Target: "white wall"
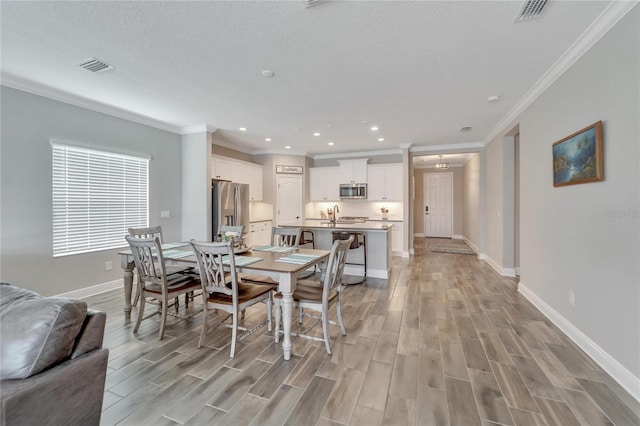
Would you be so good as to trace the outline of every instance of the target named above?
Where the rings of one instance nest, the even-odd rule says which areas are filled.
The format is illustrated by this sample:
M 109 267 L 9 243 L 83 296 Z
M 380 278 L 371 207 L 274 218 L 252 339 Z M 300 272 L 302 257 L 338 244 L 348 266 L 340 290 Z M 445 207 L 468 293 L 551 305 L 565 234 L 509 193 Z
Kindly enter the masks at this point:
M 519 123 L 520 135 L 520 289 L 569 329 L 575 328 L 572 338 L 582 339 L 583 347 L 592 346 L 591 354 L 630 389 L 633 385 L 637 396 L 640 373 L 640 204 L 639 144 L 640 90 L 640 7 L 636 6 L 526 110 L 509 128 Z M 553 143 L 599 120 L 604 122 L 604 162 L 605 180 L 601 182 L 553 188 L 551 149 Z M 498 177 L 491 175 L 491 165 L 498 164 L 502 151 L 497 149 L 504 135 L 500 135 L 487 149 L 489 176 L 487 188 L 487 204 L 499 196 L 496 192 L 502 183 Z M 488 234 L 499 233 L 492 217 L 487 219 Z M 569 305 L 569 291 L 575 292 L 575 306 Z
M 481 194 L 480 179 L 481 175 L 480 160 L 480 153 L 472 154 L 471 158 L 465 165 L 463 171 L 464 186 L 463 213 L 463 236 L 468 241 L 478 250 L 482 252 L 481 241 L 481 209 L 480 198 Z
M 51 138 L 86 143 L 102 148 L 150 155 L 150 224 L 161 224 L 167 240 L 178 240 L 181 235 L 181 167 L 180 136 L 171 133 L 2 86 L 1 91 L 1 166 L 0 275 L 2 279 L 48 296 L 67 292 L 116 280 L 122 278 L 120 259 L 115 250 L 52 258 L 52 204 L 51 195 L 52 179 Z M 160 219 L 160 210 L 169 210 L 172 216 L 167 219 Z M 113 263 L 113 269 L 105 272 L 105 263 L 110 259 Z

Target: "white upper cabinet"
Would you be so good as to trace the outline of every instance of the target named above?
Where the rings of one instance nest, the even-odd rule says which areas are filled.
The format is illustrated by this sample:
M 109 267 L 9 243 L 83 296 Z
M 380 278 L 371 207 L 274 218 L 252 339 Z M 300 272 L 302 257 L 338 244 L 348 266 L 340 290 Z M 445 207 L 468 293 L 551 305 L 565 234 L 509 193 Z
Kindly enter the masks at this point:
M 212 178 L 220 180 L 226 180 L 233 181 L 233 163 L 230 161 L 218 158 L 212 158 Z
M 249 191 L 250 201 L 261 201 L 263 198 L 263 189 L 262 166 L 258 164 L 253 164 L 237 161 L 230 159 L 222 159 L 215 156 L 212 160 L 212 179 L 228 180 L 236 183 L 249 184 Z
M 338 167 L 320 167 L 318 168 L 309 168 L 310 192 L 310 201 L 339 201 L 339 193 L 340 175 Z
M 380 165 L 368 165 L 368 200 L 377 201 L 402 201 L 403 198 L 402 193 L 403 188 L 402 179 L 402 164 L 384 164 Z
M 357 183 L 367 183 L 367 159 L 361 159 L 357 160 L 339 160 L 340 179 L 339 184 Z

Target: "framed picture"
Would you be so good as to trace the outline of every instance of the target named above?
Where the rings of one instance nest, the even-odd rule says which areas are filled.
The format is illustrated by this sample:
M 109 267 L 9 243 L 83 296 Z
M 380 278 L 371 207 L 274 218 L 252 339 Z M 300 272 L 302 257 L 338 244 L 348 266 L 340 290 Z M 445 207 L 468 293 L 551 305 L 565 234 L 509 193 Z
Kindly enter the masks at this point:
M 603 141 L 602 120 L 589 126 L 567 137 L 554 143 L 552 148 L 553 152 L 553 186 L 557 187 L 604 180 L 603 163 Z
M 303 174 L 303 166 L 281 165 L 276 165 L 276 173 L 291 174 Z

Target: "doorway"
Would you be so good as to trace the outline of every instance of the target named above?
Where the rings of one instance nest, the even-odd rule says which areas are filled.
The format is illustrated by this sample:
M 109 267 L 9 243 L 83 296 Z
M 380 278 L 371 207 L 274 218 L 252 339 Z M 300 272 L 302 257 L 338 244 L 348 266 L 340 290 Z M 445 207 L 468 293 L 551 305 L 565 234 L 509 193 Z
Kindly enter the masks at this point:
M 425 218 L 424 222 L 425 236 L 430 237 L 452 238 L 453 234 L 453 175 L 450 171 L 443 173 L 424 173 L 424 210 Z
M 277 175 L 277 225 L 302 226 L 302 191 L 303 177 L 300 175 L 291 176 Z

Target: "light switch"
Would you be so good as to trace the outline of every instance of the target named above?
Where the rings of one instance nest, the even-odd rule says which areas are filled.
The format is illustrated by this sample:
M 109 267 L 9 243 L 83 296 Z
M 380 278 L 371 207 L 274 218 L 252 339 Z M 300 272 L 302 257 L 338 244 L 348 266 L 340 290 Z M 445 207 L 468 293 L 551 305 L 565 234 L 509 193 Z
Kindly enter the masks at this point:
M 170 211 L 166 210 L 168 211 L 162 211 L 160 212 L 161 218 L 170 218 Z

